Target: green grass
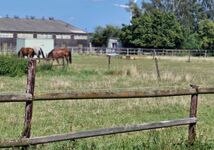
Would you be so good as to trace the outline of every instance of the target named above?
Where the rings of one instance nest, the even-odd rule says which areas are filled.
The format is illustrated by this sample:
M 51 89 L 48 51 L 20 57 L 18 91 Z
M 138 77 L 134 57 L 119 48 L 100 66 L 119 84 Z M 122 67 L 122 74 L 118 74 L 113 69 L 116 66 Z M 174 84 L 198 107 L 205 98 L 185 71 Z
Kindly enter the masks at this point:
M 158 82 L 154 62 L 151 58 L 144 58 L 140 60 L 128 60 L 117 58 L 113 58 L 111 64 L 111 70 L 108 69 L 108 64 L 107 57 L 103 56 L 85 56 L 75 55 L 73 64 L 65 68 L 55 66 L 51 67 L 42 63 L 37 64 L 36 84 L 35 93 L 81 91 L 85 92 L 92 91 L 103 91 L 142 90 L 189 88 L 189 84 L 193 83 L 203 87 L 213 87 L 214 79 L 213 73 L 214 59 L 194 58 L 190 63 L 186 62 L 187 58 L 183 59 L 177 58 L 172 59 L 162 58 L 158 61 L 162 80 Z M 112 127 L 150 122 L 155 122 L 165 120 L 178 119 L 188 117 L 189 113 L 190 96 L 182 96 L 180 97 L 170 97 L 143 99 L 111 100 L 88 100 L 40 102 L 34 102 L 32 126 L 32 137 L 41 136 L 71 132 L 82 131 L 99 128 Z M 197 133 L 197 139 L 193 147 L 188 147 L 187 142 L 187 126 L 169 128 L 156 130 L 114 135 L 71 141 L 60 142 L 35 146 L 38 149 L 114 149 L 147 149 L 155 150 L 163 149 L 169 150 L 173 149 L 177 150 L 190 149 L 214 149 L 214 130 L 213 125 L 214 111 L 213 107 L 214 103 L 213 99 L 214 95 L 199 95 Z M 0 106 L 0 140 L 19 138 L 23 129 L 24 107 L 25 103 L 2 103 Z M 24 93 L 26 86 L 26 76 L 12 77 L 0 76 L 0 89 L 1 93 Z

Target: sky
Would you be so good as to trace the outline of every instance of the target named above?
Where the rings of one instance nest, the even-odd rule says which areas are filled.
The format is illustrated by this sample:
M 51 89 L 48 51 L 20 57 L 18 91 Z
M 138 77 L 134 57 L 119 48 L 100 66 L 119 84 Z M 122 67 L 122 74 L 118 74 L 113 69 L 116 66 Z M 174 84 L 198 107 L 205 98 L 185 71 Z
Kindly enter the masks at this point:
M 123 8 L 115 6 L 115 4 L 127 4 L 129 0 L 0 0 L 1 3 L 0 8 L 0 17 L 4 17 L 7 15 L 10 17 L 19 16 L 20 18 L 24 18 L 27 16 L 33 16 L 39 18 L 45 17 L 46 18 L 53 17 L 56 19 L 62 20 L 70 24 L 75 26 L 88 32 L 93 32 L 98 25 L 103 27 L 109 24 L 117 26 L 121 26 L 123 24 L 129 24 L 130 18 L 130 13 Z M 141 0 L 136 1 L 140 7 Z

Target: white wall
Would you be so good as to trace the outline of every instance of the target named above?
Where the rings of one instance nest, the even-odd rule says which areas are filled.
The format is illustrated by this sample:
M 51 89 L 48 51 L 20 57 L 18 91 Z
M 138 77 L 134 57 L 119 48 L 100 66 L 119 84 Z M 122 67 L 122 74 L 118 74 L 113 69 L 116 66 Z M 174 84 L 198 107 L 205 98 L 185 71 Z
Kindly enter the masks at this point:
M 17 41 L 16 51 L 18 52 L 22 47 L 41 47 L 43 51 L 45 54 L 45 55 L 49 53 L 54 47 L 54 40 L 52 39 L 22 39 L 18 38 Z

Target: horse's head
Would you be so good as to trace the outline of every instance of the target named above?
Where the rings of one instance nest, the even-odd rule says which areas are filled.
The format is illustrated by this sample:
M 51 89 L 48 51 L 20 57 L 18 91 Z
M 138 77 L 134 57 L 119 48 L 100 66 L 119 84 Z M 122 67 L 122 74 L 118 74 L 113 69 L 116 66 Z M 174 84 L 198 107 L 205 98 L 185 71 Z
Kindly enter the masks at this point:
M 18 57 L 20 57 L 21 53 L 20 49 L 18 52 Z
M 18 52 L 18 57 L 23 57 L 22 49 L 24 48 L 21 48 Z
M 48 62 L 52 57 L 53 59 L 53 49 L 52 51 L 48 53 L 47 57 L 48 59 L 47 58 Z

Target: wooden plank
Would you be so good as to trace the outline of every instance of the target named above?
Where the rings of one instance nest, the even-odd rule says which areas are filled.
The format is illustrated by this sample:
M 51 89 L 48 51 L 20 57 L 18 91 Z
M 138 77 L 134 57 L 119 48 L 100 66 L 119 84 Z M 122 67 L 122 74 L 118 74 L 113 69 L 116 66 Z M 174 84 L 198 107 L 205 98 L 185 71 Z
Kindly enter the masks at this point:
M 46 93 L 35 95 L 33 101 L 43 101 L 58 100 L 62 100 L 71 99 L 69 100 L 76 99 L 111 99 L 130 98 L 144 98 L 161 97 L 178 96 L 182 96 L 196 94 L 196 93 L 201 94 L 214 94 L 214 88 L 200 88 L 197 93 L 195 89 L 184 89 L 168 90 L 164 90 L 144 91 L 131 91 L 111 92 L 80 92 L 60 93 Z M 33 98 L 28 94 L 25 94 L 21 95 L 0 95 L 0 102 L 22 102 L 27 101 L 31 98 Z
M 50 136 L 38 137 L 27 139 L 14 140 L 10 141 L 6 141 L 0 142 L 0 148 L 12 147 L 16 147 L 30 145 L 44 144 L 47 143 L 61 141 L 78 139 L 92 137 L 108 135 L 121 133 L 134 132 L 138 131 L 154 129 L 171 127 L 176 126 L 187 125 L 192 123 L 196 123 L 197 119 L 198 118 L 192 117 L 194 118 L 187 118 L 176 120 L 162 121 L 155 123 L 149 123 L 136 125 L 119 127 L 107 128 L 99 129 L 88 131 L 84 131 L 75 133 L 71 133 L 55 135 Z
M 24 102 L 28 100 L 32 100 L 32 95 L 28 93 L 24 94 L 4 94 L 0 95 L 0 103 L 5 102 Z
M 158 97 L 177 96 L 182 96 L 196 94 L 196 91 L 193 89 L 177 89 L 175 90 L 164 90 L 144 91 L 131 91 L 111 92 L 81 92 L 61 93 L 50 93 L 35 95 L 34 100 L 34 101 L 49 100 L 53 100 L 80 99 L 110 99 L 129 98 L 147 98 Z M 214 94 L 214 88 L 200 88 L 202 89 L 198 89 L 198 94 Z

